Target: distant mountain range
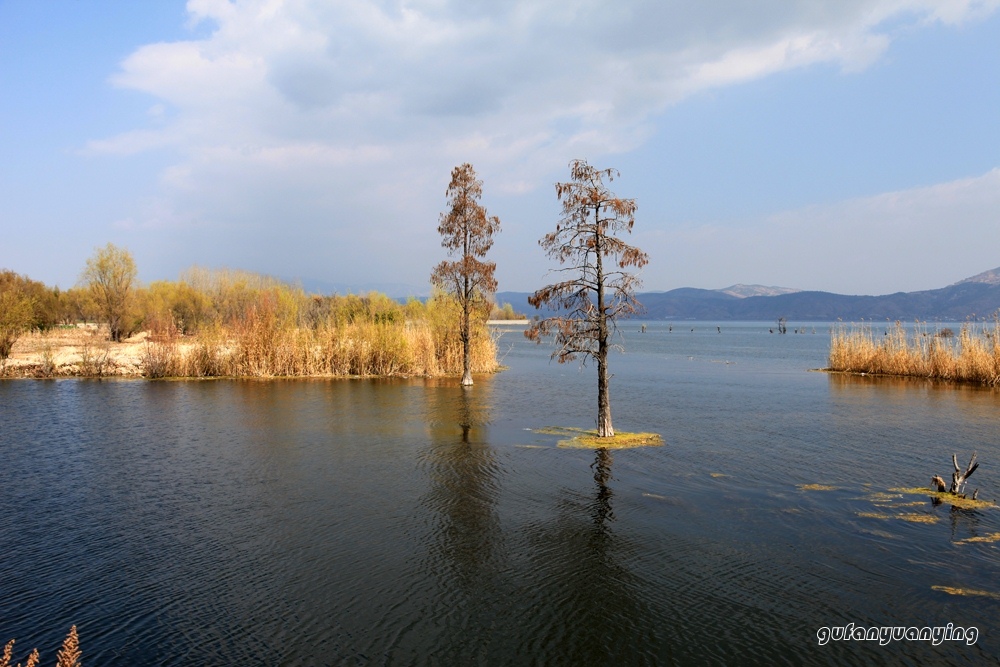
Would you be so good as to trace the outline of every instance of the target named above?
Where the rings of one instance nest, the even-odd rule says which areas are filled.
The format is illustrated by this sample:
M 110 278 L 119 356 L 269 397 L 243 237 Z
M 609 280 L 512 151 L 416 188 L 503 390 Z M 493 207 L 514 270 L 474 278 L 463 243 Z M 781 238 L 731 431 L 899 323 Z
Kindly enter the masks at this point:
M 663 320 L 736 320 L 769 321 L 783 317 L 791 321 L 856 321 L 861 319 L 902 321 L 923 320 L 963 321 L 969 318 L 992 317 L 1000 308 L 1000 266 L 946 287 L 931 290 L 875 296 L 853 296 L 817 291 L 804 291 L 788 288 L 753 285 L 736 285 L 718 290 L 680 288 L 665 292 L 642 292 L 637 296 L 647 311 L 642 319 Z M 515 310 L 531 317 L 540 313 L 528 304 L 528 293 L 502 292 L 497 294 L 498 303 L 511 303 Z

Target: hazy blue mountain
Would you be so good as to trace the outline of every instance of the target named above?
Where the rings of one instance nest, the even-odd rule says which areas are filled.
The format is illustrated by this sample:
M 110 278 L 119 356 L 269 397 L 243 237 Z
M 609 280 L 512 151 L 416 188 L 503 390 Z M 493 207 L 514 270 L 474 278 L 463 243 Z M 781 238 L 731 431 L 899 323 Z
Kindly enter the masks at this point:
M 717 290 L 681 288 L 664 292 L 641 293 L 637 296 L 646 309 L 645 319 L 662 320 L 743 320 L 770 321 L 783 317 L 789 320 L 808 321 L 911 320 L 934 320 L 963 321 L 969 318 L 990 318 L 1000 310 L 1000 267 L 939 289 L 875 296 L 856 296 L 817 291 L 795 291 L 788 288 L 766 288 L 786 292 L 765 296 L 734 296 L 732 288 Z M 497 295 L 498 303 L 510 302 L 516 311 L 525 313 L 531 317 L 539 313 L 527 303 L 528 293 L 502 292 Z

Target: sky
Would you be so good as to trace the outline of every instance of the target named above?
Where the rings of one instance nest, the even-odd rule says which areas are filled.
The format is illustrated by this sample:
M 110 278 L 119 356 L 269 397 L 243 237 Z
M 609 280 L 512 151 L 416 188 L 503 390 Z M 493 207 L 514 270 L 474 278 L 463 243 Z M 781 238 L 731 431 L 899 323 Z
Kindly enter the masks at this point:
M 469 161 L 483 182 L 482 204 L 503 226 L 490 253 L 501 291 L 532 291 L 555 279 L 538 239 L 555 228 L 561 212 L 553 184 L 568 180 L 573 159 L 621 172 L 609 187 L 639 205 L 630 241 L 649 253 L 642 290 L 758 284 L 854 294 L 878 294 L 939 288 L 1000 264 L 1000 0 L 455 0 L 160 0 L 149 2 L 0 0 L 0 266 L 52 285 L 73 286 L 94 249 L 110 242 L 132 251 L 142 281 L 174 280 L 189 266 L 244 269 L 296 281 L 316 291 L 381 289 L 395 296 L 428 294 L 430 271 L 447 256 L 437 229 L 452 168 Z

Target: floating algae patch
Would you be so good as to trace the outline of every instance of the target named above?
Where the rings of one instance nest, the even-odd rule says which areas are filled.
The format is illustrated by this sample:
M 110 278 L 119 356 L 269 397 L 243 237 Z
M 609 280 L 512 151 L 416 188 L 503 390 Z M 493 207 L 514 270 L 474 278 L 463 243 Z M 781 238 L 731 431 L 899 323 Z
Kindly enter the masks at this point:
M 660 446 L 664 444 L 661 435 L 654 433 L 641 433 L 619 432 L 610 437 L 598 437 L 596 431 L 577 428 L 557 427 L 547 427 L 533 430 L 533 432 L 549 435 L 566 436 L 566 438 L 557 443 L 559 447 L 568 448 L 597 449 L 621 449 L 648 446 Z
M 934 590 L 944 592 L 952 595 L 985 597 L 1000 600 L 1000 593 L 979 590 L 935 585 L 931 587 Z
M 529 429 L 533 432 L 545 435 L 555 435 L 559 436 L 576 435 L 587 433 L 586 429 L 569 427 L 541 427 L 543 428 Z
M 933 515 L 914 513 L 910 513 L 890 514 L 882 512 L 857 512 L 857 516 L 865 518 L 882 519 L 880 520 L 899 519 L 914 523 L 936 523 L 940 520 Z
M 955 507 L 961 509 L 983 509 L 997 507 L 993 501 L 981 500 L 974 500 L 946 492 L 941 492 L 925 487 L 914 487 L 912 488 L 897 488 L 889 489 L 889 491 L 902 494 L 919 495 L 925 495 L 937 500 L 950 504 Z
M 897 493 L 873 492 L 863 498 L 864 499 L 876 503 L 888 502 L 902 497 L 902 494 Z
M 880 530 L 863 530 L 860 532 L 884 539 L 898 540 L 901 539 L 899 535 Z
M 962 539 L 957 541 L 957 543 L 993 543 L 1000 542 L 1000 533 L 992 533 L 987 535 Z
M 721 473 L 710 473 L 710 476 L 714 478 L 725 478 L 730 477 L 730 475 Z
M 834 486 L 819 484 L 801 484 L 796 487 L 801 491 L 830 491 L 837 490 L 839 487 Z

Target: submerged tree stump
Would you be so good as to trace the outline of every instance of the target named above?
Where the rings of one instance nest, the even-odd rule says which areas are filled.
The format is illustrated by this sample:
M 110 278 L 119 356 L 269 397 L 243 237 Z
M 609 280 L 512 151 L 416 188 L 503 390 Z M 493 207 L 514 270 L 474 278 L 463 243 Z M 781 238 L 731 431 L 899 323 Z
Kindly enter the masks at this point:
M 963 472 L 957 461 L 957 454 L 953 454 L 953 461 L 954 471 L 952 475 L 952 482 L 947 492 L 965 498 L 966 496 L 962 493 L 967 479 L 975 472 L 979 465 L 977 458 L 977 453 L 973 452 L 969 464 Z M 930 482 L 938 492 L 946 492 L 945 481 L 939 476 L 934 476 Z M 977 499 L 979 490 L 977 488 L 972 497 L 973 500 Z

